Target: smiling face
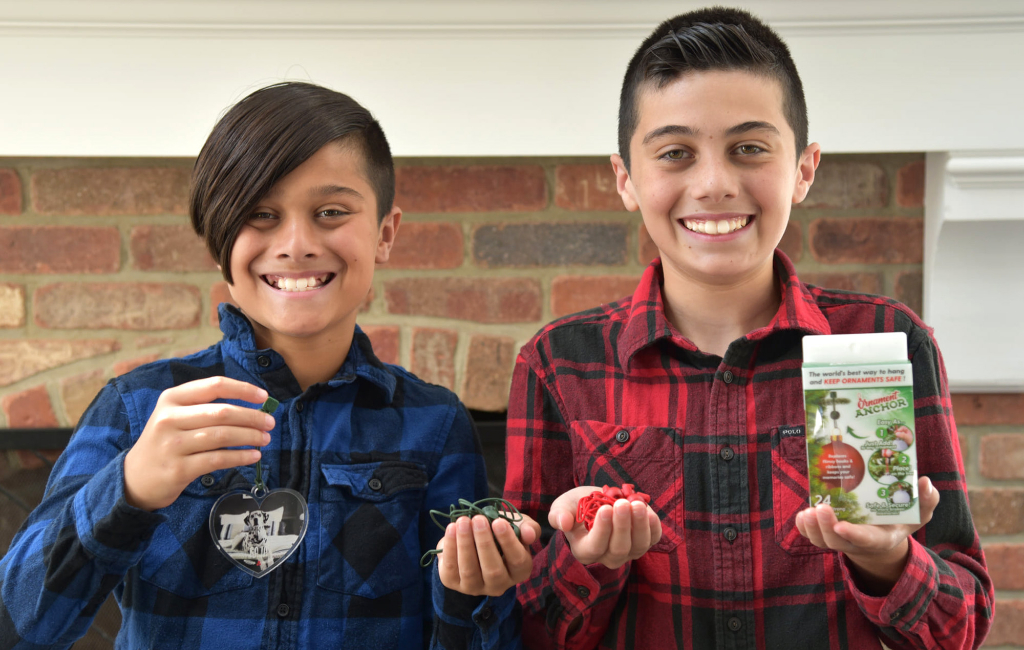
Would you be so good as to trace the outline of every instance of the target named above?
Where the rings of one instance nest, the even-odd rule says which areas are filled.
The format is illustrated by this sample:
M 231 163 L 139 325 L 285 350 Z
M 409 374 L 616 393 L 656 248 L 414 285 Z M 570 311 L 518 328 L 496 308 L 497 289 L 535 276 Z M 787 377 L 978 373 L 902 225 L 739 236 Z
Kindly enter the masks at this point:
M 300 339 L 316 342 L 348 342 L 352 337 L 357 313 L 371 286 L 375 264 L 387 261 L 402 213 L 395 207 L 378 225 L 375 195 L 364 172 L 360 149 L 337 142 L 328 144 L 279 181 L 255 206 L 246 224 L 240 229 L 229 259 L 234 283 L 228 286 L 233 299 L 253 325 L 259 347 L 286 348 Z
M 793 131 L 784 117 L 782 91 L 778 81 L 742 71 L 689 72 L 660 89 L 647 85 L 638 99 L 639 120 L 630 145 L 631 169 L 627 172 L 619 156 L 612 156 L 620 193 L 628 210 L 641 210 L 645 226 L 660 252 L 666 276 L 676 275 L 707 286 L 730 286 L 772 277 L 772 255 L 787 227 L 791 204 L 803 200 L 811 184 L 820 153 L 816 143 L 797 156 Z

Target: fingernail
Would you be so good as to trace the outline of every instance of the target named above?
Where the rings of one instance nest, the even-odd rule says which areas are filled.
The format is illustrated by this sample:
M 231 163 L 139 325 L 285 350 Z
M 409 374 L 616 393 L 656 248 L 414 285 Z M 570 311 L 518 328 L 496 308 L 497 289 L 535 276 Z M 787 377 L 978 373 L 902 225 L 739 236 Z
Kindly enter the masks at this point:
M 265 422 L 264 428 L 268 430 L 273 429 L 276 423 L 275 419 L 269 414 L 265 414 L 264 420 Z
M 598 512 L 598 515 L 602 520 L 609 521 L 611 520 L 613 515 L 613 511 L 611 507 L 601 506 Z
M 265 432 L 264 431 L 263 438 L 263 443 L 264 445 L 269 444 L 270 440 L 271 442 L 271 437 L 269 433 Z
M 505 533 L 508 529 L 508 523 L 502 519 L 497 519 L 493 524 L 493 528 L 494 532 L 500 534 Z
M 470 523 L 469 518 L 463 517 L 458 519 L 456 523 L 458 532 L 466 533 L 470 531 Z
M 483 531 L 487 529 L 488 525 L 487 518 L 480 516 L 472 518 L 472 524 L 474 529 L 479 531 Z
M 455 532 L 455 524 L 453 523 L 449 523 L 446 528 L 445 530 L 445 534 L 448 535 L 453 535 Z
M 251 450 L 250 457 L 251 457 L 253 462 L 259 461 L 260 460 L 262 455 L 260 451 L 258 450 Z
M 632 510 L 635 515 L 639 515 L 643 513 L 645 508 L 643 504 L 639 502 L 635 502 L 630 505 Z
M 929 477 L 925 477 L 927 482 L 928 496 L 929 494 L 930 497 L 934 490 L 934 487 Z

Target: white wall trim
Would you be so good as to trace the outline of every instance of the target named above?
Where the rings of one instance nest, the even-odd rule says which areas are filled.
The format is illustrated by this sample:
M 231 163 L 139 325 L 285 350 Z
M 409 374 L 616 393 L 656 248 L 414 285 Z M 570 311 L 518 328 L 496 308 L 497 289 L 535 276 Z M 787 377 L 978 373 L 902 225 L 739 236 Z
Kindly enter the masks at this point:
M 1024 189 L 1024 156 L 1012 152 L 988 153 L 958 153 L 950 157 L 946 164 L 946 172 L 953 184 L 962 189 Z M 1020 213 L 1015 213 L 1009 218 L 1024 219 L 1024 210 Z M 948 215 L 948 218 L 956 218 L 960 215 Z
M 240 22 L 218 23 L 9 21 L 0 21 L 0 36 L 59 38 L 75 37 L 92 38 L 124 37 L 205 38 L 365 38 L 387 40 L 407 38 L 477 38 L 486 37 L 517 38 L 643 38 L 652 30 L 652 23 L 469 23 L 465 24 L 405 23 L 322 24 L 318 23 L 265 24 Z M 784 36 L 860 36 L 894 34 L 926 34 L 930 35 L 991 33 L 996 34 L 1024 32 L 1024 15 L 998 15 L 961 18 L 934 18 L 820 21 L 777 21 L 772 24 Z
M 1024 256 L 1018 251 L 1024 243 L 1024 151 L 929 153 L 926 159 L 924 295 L 924 320 L 932 326 L 944 353 L 951 389 L 957 392 L 1024 392 L 1024 347 L 1020 342 L 1024 327 Z
M 287 79 L 311 80 L 348 93 L 371 109 L 381 121 L 398 156 L 524 156 L 607 155 L 616 148 L 617 99 L 626 64 L 641 40 L 661 20 L 706 3 L 690 0 L 165 0 L 0 0 L 0 60 L 11 62 L 0 70 L 0 156 L 195 156 L 218 115 L 253 89 Z M 826 153 L 1024 149 L 1024 36 L 1024 4 L 1018 0 L 748 0 L 741 5 L 768 21 L 785 36 L 802 76 L 809 109 L 810 136 Z

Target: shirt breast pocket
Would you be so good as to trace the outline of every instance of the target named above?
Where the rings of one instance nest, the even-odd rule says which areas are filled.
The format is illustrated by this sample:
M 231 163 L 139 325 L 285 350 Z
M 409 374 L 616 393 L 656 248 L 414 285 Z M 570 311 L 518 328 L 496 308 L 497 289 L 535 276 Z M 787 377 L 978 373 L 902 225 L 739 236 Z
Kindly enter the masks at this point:
M 318 562 L 317 584 L 325 589 L 372 599 L 416 584 L 421 578 L 418 523 L 428 481 L 426 468 L 418 463 L 403 461 L 383 461 L 379 462 L 321 465 L 322 478 L 319 502 L 321 552 Z
M 781 431 L 792 427 L 776 428 L 771 431 L 773 473 L 772 479 L 774 528 L 777 543 L 786 552 L 795 555 L 801 555 L 829 552 L 814 545 L 797 530 L 795 522 L 796 514 L 801 510 L 809 507 L 809 482 L 805 438 L 802 434 L 782 436 Z
M 683 433 L 681 429 L 640 426 L 626 426 L 595 421 L 575 421 L 570 423 L 574 479 L 577 485 L 620 486 L 625 483 L 633 484 L 636 490 L 651 495 L 650 505 L 662 521 L 662 539 L 649 550 L 656 552 L 669 552 L 682 543 L 685 512 L 682 466 Z
M 229 491 L 250 489 L 255 478 L 255 470 L 251 466 L 216 471 L 194 480 L 170 506 L 161 511 L 167 515 L 167 521 L 158 527 L 138 568 L 138 575 L 142 580 L 183 598 L 194 599 L 250 586 L 254 578 L 235 566 L 216 548 L 209 521 L 211 511 L 218 498 Z

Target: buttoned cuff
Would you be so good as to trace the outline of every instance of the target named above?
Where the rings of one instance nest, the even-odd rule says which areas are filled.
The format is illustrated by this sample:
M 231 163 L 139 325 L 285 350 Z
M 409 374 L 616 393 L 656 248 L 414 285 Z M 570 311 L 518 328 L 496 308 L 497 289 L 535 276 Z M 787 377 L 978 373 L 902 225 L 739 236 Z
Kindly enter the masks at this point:
M 166 515 L 141 510 L 128 504 L 124 490 L 124 461 L 126 451 L 121 453 L 92 477 L 75 495 L 73 503 L 75 522 L 79 538 L 86 549 L 100 560 L 108 564 L 111 572 L 122 573 L 139 561 L 156 528 L 166 520 Z
M 563 532 L 557 532 L 551 541 L 555 556 L 550 564 L 552 588 L 561 608 L 559 624 L 556 629 L 560 644 L 566 644 L 570 638 L 574 646 L 578 644 L 587 645 L 591 635 L 595 644 L 607 625 L 607 620 L 599 621 L 604 615 L 604 610 L 613 607 L 625 585 L 632 563 L 628 561 L 617 569 L 610 569 L 598 563 L 587 565 L 580 563 L 572 553 L 570 545 Z
M 462 643 L 452 643 L 447 640 L 455 637 L 472 636 L 472 630 L 474 626 L 479 629 L 483 648 L 493 647 L 500 636 L 499 630 L 502 622 L 511 619 L 516 602 L 516 588 L 512 587 L 500 596 L 470 596 L 445 587 L 440 579 L 436 561 L 432 573 L 432 599 L 435 612 L 438 618 L 438 628 L 435 632 L 442 647 L 461 647 Z
M 909 537 L 909 555 L 902 575 L 887 595 L 883 597 L 867 595 L 858 588 L 855 574 L 857 570 L 844 554 L 842 564 L 845 582 L 867 618 L 876 625 L 882 627 L 893 627 L 908 633 L 914 625 L 924 618 L 925 612 L 937 594 L 939 584 L 938 569 L 927 549 L 913 538 Z

